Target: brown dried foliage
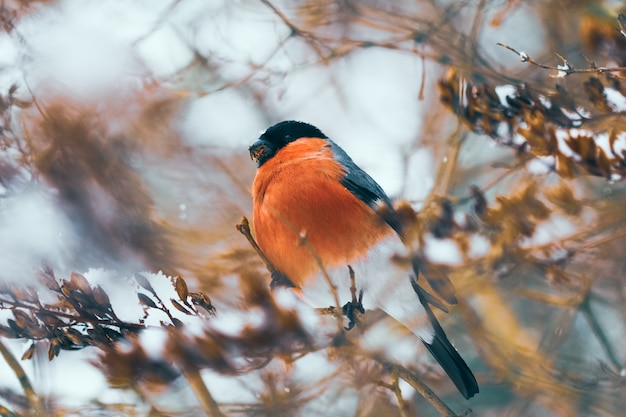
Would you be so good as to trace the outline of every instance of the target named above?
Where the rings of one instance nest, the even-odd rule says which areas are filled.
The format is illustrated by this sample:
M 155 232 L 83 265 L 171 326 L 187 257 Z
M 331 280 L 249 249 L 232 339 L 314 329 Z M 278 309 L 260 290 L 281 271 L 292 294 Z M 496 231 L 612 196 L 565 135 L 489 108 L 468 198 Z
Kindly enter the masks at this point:
M 613 108 L 607 101 L 605 86 L 599 78 L 593 76 L 583 85 L 588 100 L 574 100 L 563 87 L 557 85 L 556 90 L 547 96 L 535 91 L 525 84 L 511 86 L 513 91 L 505 96 L 505 103 L 497 93 L 494 86 L 486 84 L 475 85 L 469 82 L 460 89 L 461 81 L 457 72 L 453 67 L 444 79 L 439 81 L 442 102 L 460 118 L 474 132 L 488 135 L 499 143 L 514 147 L 521 153 L 528 153 L 536 157 L 554 157 L 552 169 L 565 178 L 573 178 L 578 170 L 609 179 L 621 178 L 626 172 L 626 150 L 617 151 L 614 145 L 618 137 L 622 138 L 626 132 L 619 116 L 621 112 Z M 611 151 L 608 155 L 604 149 L 596 145 L 596 137 L 601 134 L 608 134 Z M 611 88 L 621 93 L 622 89 L 620 79 L 608 77 Z M 596 111 L 590 117 L 582 105 L 591 102 Z M 613 117 L 616 123 L 607 128 L 607 124 L 597 122 Z M 557 135 L 561 136 L 567 150 L 557 141 Z M 515 141 L 516 134 L 523 138 L 523 142 Z
M 428 62 L 444 64 L 446 72 L 439 82 L 440 102 L 460 121 L 459 128 L 445 136 L 451 118 L 433 105 L 423 143 L 431 147 L 437 165 L 436 185 L 417 214 L 406 202 L 398 210 L 412 224 L 406 239 L 417 249 L 410 259 L 395 259 L 423 273 L 435 294 L 456 306 L 442 320 L 478 377 L 482 392 L 470 403 L 476 414 L 537 415 L 618 415 L 624 408 L 623 357 L 624 269 L 623 247 L 626 197 L 620 184 L 608 184 L 625 177 L 624 117 L 614 98 L 624 94 L 623 69 L 603 67 L 594 62 L 624 65 L 624 19 L 590 14 L 582 3 L 570 2 L 566 11 L 556 3 L 488 2 L 454 2 L 444 5 L 432 1 L 390 4 L 346 1 L 300 2 L 294 7 L 263 0 L 264 11 L 289 30 L 273 53 L 296 44 L 308 51 L 315 64 L 331 68 L 334 62 L 372 47 L 412 54 Z M 361 334 L 381 319 L 369 310 L 351 332 L 339 332 L 324 345 L 307 332 L 297 312 L 281 308 L 272 297 L 262 263 L 231 226 L 250 211 L 248 189 L 253 168 L 219 149 L 189 149 L 171 126 L 185 102 L 179 95 L 146 91 L 132 103 L 143 109 L 138 114 L 102 115 L 65 100 L 46 105 L 18 98 L 14 87 L 0 97 L 0 145 L 19 152 L 18 159 L 0 155 L 0 182 L 12 192 L 28 183 L 24 171 L 53 188 L 63 211 L 74 220 L 83 251 L 71 268 L 140 266 L 171 275 L 176 298 L 161 299 L 148 277 L 134 274 L 138 287 L 136 302 L 144 308 L 145 316 L 129 323 L 116 318 L 107 293 L 76 272 L 61 280 L 45 265 L 37 275 L 44 288 L 1 283 L 0 309 L 8 310 L 12 317 L 0 325 L 0 337 L 33 341 L 21 358 L 38 360 L 37 345 L 44 346 L 50 360 L 65 351 L 95 346 L 100 354 L 94 362 L 112 386 L 134 390 L 153 415 L 200 413 L 211 415 L 305 415 L 330 413 L 316 408 L 352 395 L 358 416 L 457 415 L 443 404 L 435 410 L 421 398 L 433 395 L 414 375 L 445 393 L 452 392 L 437 368 L 422 364 L 404 369 L 361 347 Z M 551 50 L 565 50 L 575 44 L 591 56 L 578 69 L 562 57 L 558 68 L 527 57 L 521 71 L 496 69 L 478 42 L 485 22 L 506 27 L 508 15 L 523 7 L 532 7 L 539 18 L 550 23 L 546 30 Z M 180 174 L 185 186 L 192 183 L 210 196 L 197 221 L 185 224 L 163 214 L 170 208 L 169 195 L 159 197 L 138 165 L 153 163 L 163 178 Z M 207 294 L 192 289 L 180 275 L 197 277 L 197 285 L 233 309 L 264 316 L 256 325 L 246 325 L 236 336 L 210 327 L 215 310 Z M 242 89 L 264 106 L 267 72 L 262 63 L 240 78 L 197 89 L 200 96 L 227 89 Z M 199 374 L 206 369 L 241 382 L 241 393 L 252 393 L 257 401 L 218 403 Z M 173 391 L 183 375 L 201 404 L 181 413 L 153 403 L 149 393 Z M 421 251 L 431 237 L 453 241 L 462 257 L 458 265 L 439 265 Z M 155 358 L 142 345 L 140 335 L 150 314 L 159 314 L 166 337 L 161 357 Z M 31 415 L 32 398 L 0 390 L 0 398 L 13 409 L 0 405 L 0 415 Z M 303 359 L 313 357 L 332 364 L 334 371 L 318 379 L 303 379 L 296 370 Z M 481 156 L 486 137 L 512 150 L 503 157 L 487 158 L 477 166 L 462 160 Z M 210 74 L 211 81 L 220 80 L 218 62 L 196 50 L 192 66 Z M 10 34 L 22 2 L 13 2 L 0 16 L 4 29 Z M 138 416 L 137 406 L 97 404 L 96 411 Z M 190 332 L 176 314 L 198 317 L 206 326 L 203 332 Z M 123 133 L 112 134 L 106 117 L 131 119 Z M 544 240 L 540 237 L 560 220 L 569 224 L 566 232 Z M 421 394 L 408 396 L 399 381 L 406 381 Z M 545 173 L 532 173 L 531 164 L 539 161 L 547 167 Z M 56 409 L 50 401 L 49 413 L 89 411 Z M 238 280 L 239 297 L 234 295 L 229 280 Z M 477 240 L 485 243 L 486 251 L 474 253 Z M 261 381 L 259 386 L 246 386 L 247 376 Z M 446 307 L 432 295 L 431 304 L 445 311 Z M 12 130 L 17 115 L 25 131 Z M 263 109 L 268 120 L 282 112 Z M 43 290 L 55 301 L 40 302 Z M 454 408 L 467 408 L 450 395 Z M 200 180 L 186 171 L 207 173 Z M 492 399 L 496 396 L 512 400 L 503 403 Z M 324 312 L 336 316 L 336 307 Z
M 61 350 L 72 350 L 81 349 L 87 346 L 109 347 L 129 333 L 137 333 L 144 326 L 136 324 L 122 322 L 115 315 L 105 291 L 99 286 L 92 287 L 80 273 L 72 272 L 69 280 L 57 280 L 52 269 L 48 266 L 44 265 L 38 274 L 39 281 L 57 298 L 54 302 L 42 303 L 36 287 L 30 286 L 22 288 L 14 284 L 4 283 L 0 292 L 0 308 L 10 310 L 14 319 L 7 319 L 7 325 L 0 325 L 0 335 L 9 338 L 22 338 L 47 344 L 49 361 L 54 359 Z M 32 356 L 33 350 L 28 350 L 24 356 L 27 360 Z

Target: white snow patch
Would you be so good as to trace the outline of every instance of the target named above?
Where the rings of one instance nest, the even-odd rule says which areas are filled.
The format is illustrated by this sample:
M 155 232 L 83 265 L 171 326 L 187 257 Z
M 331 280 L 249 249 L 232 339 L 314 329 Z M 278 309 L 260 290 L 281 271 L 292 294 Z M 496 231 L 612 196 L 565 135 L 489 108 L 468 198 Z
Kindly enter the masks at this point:
M 568 74 L 567 70 L 568 71 L 572 69 L 570 67 L 568 64 L 559 64 L 557 67 L 559 70 L 556 75 L 557 78 L 561 78 L 567 76 Z
M 139 338 L 142 346 L 148 355 L 150 357 L 154 359 L 163 359 L 163 350 L 168 337 L 168 335 L 164 328 L 150 327 L 141 332 Z
M 326 350 L 321 350 L 314 352 L 312 352 L 302 357 L 293 363 L 293 378 L 302 384 L 312 384 L 319 381 L 335 372 L 340 364 L 329 360 Z
M 542 95 L 538 95 L 539 102 L 547 109 L 549 109 L 552 107 L 552 103 L 550 99 Z
M 515 86 L 510 84 L 503 85 L 497 85 L 494 89 L 499 98 L 501 104 L 506 107 L 510 107 L 506 99 L 508 97 L 513 98 L 517 96 L 517 91 Z
M 516 132 L 513 135 L 512 139 L 512 143 L 517 146 L 520 146 L 527 142 L 524 136 Z M 520 123 L 519 125 L 520 129 L 522 127 L 522 123 Z
M 249 326 L 255 328 L 259 327 L 264 323 L 265 315 L 262 309 L 258 308 L 253 308 L 247 311 L 234 311 L 234 310 L 223 312 L 216 317 L 210 320 L 207 324 L 211 327 L 227 335 L 234 336 L 240 335 L 244 328 Z
M 612 110 L 616 112 L 622 112 L 626 111 L 626 97 L 616 90 L 610 87 L 605 87 L 604 92 L 606 99 L 607 103 Z
M 561 107 L 560 109 L 562 113 L 572 121 L 581 121 L 582 119 L 581 115 L 579 113 L 571 111 Z
M 613 150 L 615 155 L 619 157 L 622 157 L 625 152 L 626 154 L 626 132 L 620 132 L 616 137 L 613 144 Z
M 576 161 L 580 161 L 582 157 L 576 153 L 567 145 L 566 140 L 570 139 L 571 135 L 571 131 L 575 130 L 577 129 L 572 129 L 568 130 L 564 129 L 555 129 L 555 135 L 557 142 L 558 147 L 560 152 L 565 156 L 573 159 Z
M 461 252 L 455 241 L 451 239 L 437 239 L 431 234 L 427 234 L 424 243 L 424 252 L 429 261 L 439 263 L 453 265 L 459 265 L 463 261 Z
M 547 174 L 552 171 L 555 165 L 555 160 L 554 156 L 546 156 L 544 157 L 538 157 L 533 159 L 528 163 L 526 167 L 529 173 L 536 175 L 543 175 Z
M 470 235 L 470 244 L 468 254 L 469 257 L 473 259 L 478 258 L 485 256 L 490 252 L 491 246 L 489 240 L 485 237 L 481 235 L 475 234 Z
M 544 245 L 571 235 L 576 229 L 576 225 L 563 216 L 553 215 L 546 221 L 539 224 L 536 228 L 534 234 L 530 237 L 526 237 L 521 240 L 520 245 L 521 247 L 526 248 L 536 246 Z
M 594 137 L 595 144 L 604 151 L 605 155 L 610 158 L 613 158 L 614 156 L 610 146 L 609 138 L 609 134 L 605 132 L 597 134 Z
M 255 392 L 263 392 L 264 388 L 263 382 L 259 380 L 258 372 L 249 372 L 236 377 L 229 375 L 221 375 L 212 371 L 207 370 L 202 373 L 202 377 L 207 387 L 210 387 L 211 393 L 218 403 L 249 404 L 258 402 Z
M 588 118 L 591 117 L 591 113 L 585 108 L 581 106 L 578 106 L 576 110 L 579 115 L 584 118 Z

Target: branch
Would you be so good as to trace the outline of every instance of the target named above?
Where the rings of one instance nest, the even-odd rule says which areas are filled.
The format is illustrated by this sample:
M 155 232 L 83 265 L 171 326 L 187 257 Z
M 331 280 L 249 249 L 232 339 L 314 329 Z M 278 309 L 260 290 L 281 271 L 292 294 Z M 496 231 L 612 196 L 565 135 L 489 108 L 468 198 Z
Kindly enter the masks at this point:
M 320 58 L 324 59 L 328 57 L 322 52 L 322 47 L 326 49 L 328 53 L 332 54 L 332 50 L 322 42 L 313 34 L 305 30 L 301 29 L 296 25 L 281 11 L 271 2 L 268 0 L 261 0 L 261 2 L 271 9 L 276 15 L 289 29 L 292 36 L 298 36 L 304 39 L 313 48 Z
M 400 413 L 400 417 L 407 417 L 407 406 L 402 394 L 399 384 L 399 377 L 397 372 L 393 372 L 391 376 L 392 382 L 391 386 L 389 388 L 393 391 L 395 395 L 397 400 Z
M 146 325 L 128 322 L 124 322 L 120 320 L 116 321 L 109 319 L 101 319 L 96 316 L 74 315 L 76 314 L 66 313 L 60 310 L 52 310 L 48 309 L 42 305 L 32 305 L 16 300 L 11 300 L 3 298 L 0 298 L 0 310 L 7 309 L 4 305 L 8 305 L 12 308 L 20 308 L 32 311 L 36 313 L 41 313 L 70 320 L 68 323 L 62 323 L 66 325 L 57 327 L 71 327 L 77 324 L 84 323 L 88 323 L 94 326 L 107 326 L 116 327 L 122 330 L 136 331 L 145 329 Z
M 430 388 L 418 379 L 408 370 L 402 366 L 397 364 L 388 364 L 386 366 L 389 370 L 393 379 L 395 375 L 409 384 L 440 413 L 443 417 L 460 417 L 452 411 Z M 462 415 L 465 415 L 472 411 L 468 411 Z
M 205 384 L 197 367 L 196 368 L 193 364 L 189 365 L 182 363 L 183 371 L 191 387 L 201 404 L 203 411 L 210 417 L 226 417 L 221 411 L 218 404 L 213 397 Z
M 256 242 L 252 235 L 248 219 L 245 217 L 243 217 L 240 224 L 238 224 L 234 227 L 245 237 L 264 263 L 268 270 L 272 275 L 276 273 L 277 269 L 265 255 Z
M 576 73 L 593 73 L 600 74 L 610 72 L 617 72 L 626 71 L 626 67 L 614 67 L 610 68 L 604 67 L 598 67 L 591 61 L 587 60 L 591 68 L 573 68 L 564 57 L 557 53 L 554 54 L 564 63 L 562 65 L 554 66 L 541 63 L 535 60 L 527 53 L 523 51 L 519 51 L 505 44 L 497 42 L 497 45 L 502 47 L 511 51 L 520 57 L 521 62 L 528 63 L 543 69 L 546 69 L 556 71 L 556 74 L 550 76 L 557 78 L 565 77 L 565 76 Z
M 273 265 L 271 261 L 267 258 L 257 243 L 252 235 L 248 219 L 243 217 L 240 224 L 236 225 L 237 230 L 244 235 L 250 244 L 260 257 L 265 264 L 272 277 L 272 288 L 275 283 L 295 288 L 295 285 Z M 343 331 L 343 326 L 339 320 L 342 316 L 337 289 L 327 271 L 321 259 L 317 255 L 307 240 L 305 235 L 300 234 L 291 224 L 286 224 L 300 239 L 299 243 L 307 248 L 316 262 L 329 287 L 335 303 L 338 308 L 334 309 L 332 308 L 326 309 L 326 314 L 335 315 L 338 320 L 339 332 Z
M 43 413 L 39 399 L 33 388 L 32 384 L 30 382 L 28 377 L 19 362 L 3 343 L 0 339 L 0 353 L 6 362 L 17 377 L 28 401 L 30 407 L 34 412 L 34 416 L 43 416 Z

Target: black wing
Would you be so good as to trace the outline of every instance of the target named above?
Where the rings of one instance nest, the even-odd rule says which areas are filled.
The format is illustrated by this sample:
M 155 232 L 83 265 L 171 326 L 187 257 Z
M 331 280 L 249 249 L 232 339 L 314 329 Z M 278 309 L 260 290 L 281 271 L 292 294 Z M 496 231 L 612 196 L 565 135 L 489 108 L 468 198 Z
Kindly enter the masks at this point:
M 353 162 L 349 155 L 338 145 L 328 138 L 328 141 L 337 161 L 341 163 L 346 169 L 346 173 L 341 182 L 350 192 L 377 212 L 389 226 L 393 228 L 397 233 L 401 234 L 401 227 L 391 203 L 391 201 L 379 184 L 370 176 Z

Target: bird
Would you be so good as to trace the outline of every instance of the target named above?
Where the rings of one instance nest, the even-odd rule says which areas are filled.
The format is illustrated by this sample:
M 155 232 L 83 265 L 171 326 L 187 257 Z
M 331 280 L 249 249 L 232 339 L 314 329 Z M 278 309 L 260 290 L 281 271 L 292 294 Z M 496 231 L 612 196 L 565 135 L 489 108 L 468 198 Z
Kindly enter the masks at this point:
M 276 270 L 272 275 L 272 285 L 291 287 L 307 299 L 307 290 L 313 303 L 316 295 L 326 283 L 320 276 L 333 270 L 332 278 L 337 288 L 345 288 L 348 281 L 344 266 L 358 263 L 367 265 L 367 259 L 377 254 L 390 258 L 393 253 L 385 252 L 384 242 L 406 243 L 401 217 L 394 208 L 391 200 L 377 182 L 356 164 L 344 150 L 315 126 L 301 121 L 286 120 L 267 128 L 249 148 L 250 157 L 258 164 L 252 185 L 253 225 L 255 238 L 259 248 Z M 464 397 L 469 399 L 479 392 L 478 384 L 471 370 L 449 340 L 432 310 L 432 306 L 448 311 L 441 302 L 419 285 L 417 275 L 420 262 L 416 256 L 413 261 L 413 272 L 398 278 L 385 278 L 386 271 L 366 269 L 363 275 L 374 276 L 362 282 L 360 272 L 355 278 L 363 292 L 363 306 L 380 309 L 401 323 L 418 336 Z M 457 302 L 453 294 L 444 298 L 450 303 Z M 327 284 L 321 292 L 329 293 Z

